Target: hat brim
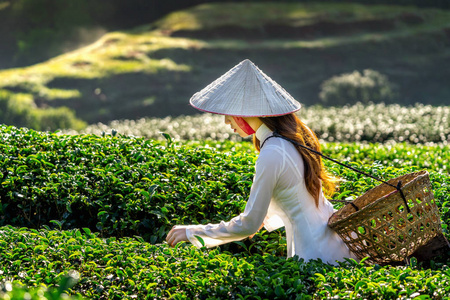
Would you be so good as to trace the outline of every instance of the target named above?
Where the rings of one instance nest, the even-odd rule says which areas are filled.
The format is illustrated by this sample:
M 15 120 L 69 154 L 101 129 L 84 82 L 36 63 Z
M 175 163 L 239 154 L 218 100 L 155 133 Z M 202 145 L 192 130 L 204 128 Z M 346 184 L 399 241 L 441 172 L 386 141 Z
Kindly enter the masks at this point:
M 235 116 L 238 117 L 274 117 L 286 115 L 297 112 L 298 111 L 301 109 L 301 106 L 294 110 L 290 112 L 283 113 L 277 114 L 271 114 L 263 115 L 257 114 L 259 115 L 239 114 L 232 114 L 219 112 L 211 111 L 206 110 L 195 106 L 194 104 L 190 103 L 191 106 L 198 110 L 203 112 L 221 115 Z

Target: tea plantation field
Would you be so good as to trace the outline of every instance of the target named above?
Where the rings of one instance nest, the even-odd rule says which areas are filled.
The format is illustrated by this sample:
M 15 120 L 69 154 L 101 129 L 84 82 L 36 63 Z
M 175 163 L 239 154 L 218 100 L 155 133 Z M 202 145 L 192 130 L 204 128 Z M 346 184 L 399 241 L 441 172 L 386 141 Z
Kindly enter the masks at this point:
M 58 299 L 63 291 L 77 299 L 328 299 L 444 299 L 450 297 L 450 257 L 439 257 L 424 265 L 413 258 L 408 266 L 378 266 L 350 260 L 333 266 L 320 262 L 285 258 L 286 244 L 282 229 L 268 234 L 264 229 L 253 238 L 212 249 L 197 249 L 189 244 L 183 244 L 171 249 L 163 239 L 173 224 L 209 223 L 228 219 L 242 211 L 248 196 L 257 155 L 248 141 L 174 141 L 167 135 L 165 141 L 125 135 L 112 130 L 102 135 L 48 133 L 0 125 L 0 299 Z M 449 239 L 450 211 L 450 146 L 445 143 L 423 144 L 397 143 L 371 144 L 324 142 L 323 152 L 373 175 L 387 179 L 424 169 L 429 171 L 435 197 L 440 210 L 444 233 Z M 343 179 L 334 199 L 354 198 L 379 183 L 325 160 L 330 170 Z
M 440 143 L 450 143 L 450 106 L 436 106 L 417 104 L 410 106 L 403 106 L 396 104 L 357 104 L 340 107 L 323 107 L 318 105 L 303 107 L 297 114 L 317 135 L 320 139 L 330 142 L 338 141 L 343 142 L 406 142 L 415 144 Z M 73 134 L 83 133 L 100 135 L 105 132 L 115 131 L 124 134 L 145 137 L 153 139 L 164 139 L 160 132 L 167 133 L 176 140 L 216 140 L 220 141 L 231 140 L 238 141 L 242 140 L 238 135 L 234 135 L 228 126 L 224 126 L 223 116 L 210 114 L 196 114 L 198 115 L 160 118 L 144 118 L 137 120 L 116 120 L 107 124 L 99 123 L 91 125 L 81 131 L 65 130 L 64 133 Z

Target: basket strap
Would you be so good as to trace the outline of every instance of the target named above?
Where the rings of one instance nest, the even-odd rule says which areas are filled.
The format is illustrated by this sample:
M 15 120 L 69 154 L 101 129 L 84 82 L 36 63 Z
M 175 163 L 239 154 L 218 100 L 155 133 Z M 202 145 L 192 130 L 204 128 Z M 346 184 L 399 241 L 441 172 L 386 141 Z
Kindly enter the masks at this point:
M 396 186 L 385 181 L 372 175 L 367 173 L 345 164 L 325 155 L 320 152 L 310 148 L 280 134 L 276 131 L 274 131 L 272 136 L 267 137 L 260 146 L 260 150 L 262 148 L 267 140 L 273 137 L 278 137 L 286 140 L 313 153 L 331 161 L 352 170 L 356 172 L 371 178 L 388 185 L 395 188 L 400 194 L 405 204 L 408 213 L 410 213 L 410 209 L 407 202 L 406 197 L 401 189 L 402 185 L 401 181 L 398 182 L 397 186 Z M 357 206 L 354 203 L 353 206 Z
M 328 201 L 333 202 L 337 202 L 342 203 L 349 204 L 354 207 L 356 211 L 359 211 L 359 208 L 350 200 L 342 200 L 332 199 L 328 199 Z

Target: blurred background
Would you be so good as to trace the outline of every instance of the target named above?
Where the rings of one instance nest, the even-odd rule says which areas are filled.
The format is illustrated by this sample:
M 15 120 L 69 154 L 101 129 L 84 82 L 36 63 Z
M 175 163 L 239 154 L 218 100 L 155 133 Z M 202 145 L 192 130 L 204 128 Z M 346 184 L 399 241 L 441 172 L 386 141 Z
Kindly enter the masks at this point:
M 42 130 L 72 129 L 79 130 L 90 124 L 123 119 L 135 120 L 144 117 L 163 117 L 196 114 L 187 102 L 191 96 L 244 59 L 249 58 L 305 106 L 338 106 L 375 103 L 410 105 L 421 103 L 435 106 L 450 105 L 450 0 L 420 0 L 274 1 L 124 0 L 95 1 L 89 0 L 0 0 L 0 123 Z

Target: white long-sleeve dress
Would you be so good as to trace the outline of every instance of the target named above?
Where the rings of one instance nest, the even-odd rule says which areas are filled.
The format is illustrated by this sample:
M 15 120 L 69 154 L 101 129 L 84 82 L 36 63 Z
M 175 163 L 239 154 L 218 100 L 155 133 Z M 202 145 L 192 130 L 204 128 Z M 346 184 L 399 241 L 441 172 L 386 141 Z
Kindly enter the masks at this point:
M 306 187 L 304 177 L 304 163 L 302 157 L 290 142 L 280 138 L 272 138 L 267 140 L 261 150 L 255 166 L 255 174 L 249 197 L 244 212 L 227 222 L 222 221 L 218 224 L 196 225 L 190 225 L 186 227 L 186 233 L 190 242 L 198 247 L 203 246 L 195 236 L 201 237 L 208 248 L 233 241 L 241 240 L 256 232 L 262 223 L 269 232 L 284 226 L 286 231 L 287 249 L 287 257 L 298 256 L 306 260 L 319 258 L 323 261 L 333 264 L 337 261 L 341 261 L 346 257 L 354 257 L 338 235 L 326 225 L 334 210 L 330 202 L 320 193 L 320 206 L 316 207 L 314 199 Z M 256 132 L 256 137 L 262 142 L 273 133 L 264 123 Z

